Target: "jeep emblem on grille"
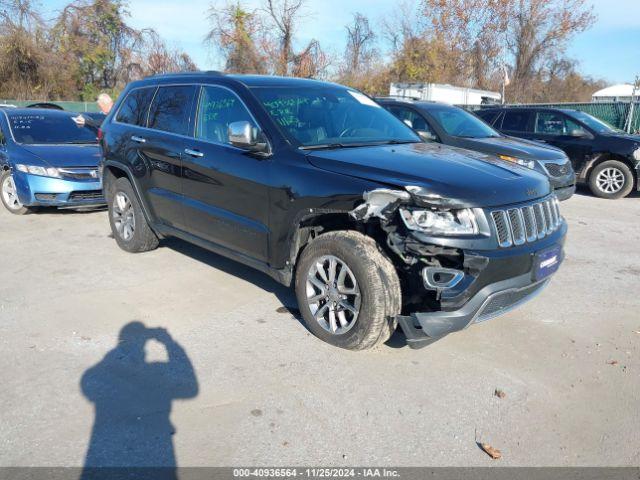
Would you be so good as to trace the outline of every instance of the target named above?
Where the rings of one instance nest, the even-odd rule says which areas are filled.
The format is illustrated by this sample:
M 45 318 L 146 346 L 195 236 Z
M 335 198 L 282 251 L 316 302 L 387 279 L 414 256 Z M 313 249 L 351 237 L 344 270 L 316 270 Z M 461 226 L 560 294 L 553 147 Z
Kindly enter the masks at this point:
M 526 192 L 527 195 L 530 196 L 537 196 L 537 190 L 535 189 L 528 189 Z

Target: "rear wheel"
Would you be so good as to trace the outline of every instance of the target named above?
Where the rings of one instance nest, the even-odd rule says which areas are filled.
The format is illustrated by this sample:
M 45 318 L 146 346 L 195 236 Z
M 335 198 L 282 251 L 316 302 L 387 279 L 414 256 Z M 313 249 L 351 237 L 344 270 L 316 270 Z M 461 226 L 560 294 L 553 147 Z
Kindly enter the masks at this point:
M 115 181 L 109 193 L 109 216 L 112 232 L 119 246 L 124 250 L 131 253 L 139 253 L 149 251 L 158 247 L 159 240 L 148 224 L 132 186 L 127 178 L 122 177 Z
M 625 197 L 632 191 L 634 184 L 634 176 L 629 166 L 622 162 L 617 160 L 608 160 L 596 166 L 591 173 L 589 179 L 589 186 L 594 195 L 602 198 L 611 199 L 617 199 Z
M 0 197 L 5 208 L 11 213 L 17 215 L 24 215 L 30 213 L 31 209 L 23 205 L 20 201 L 14 179 L 10 170 L 4 170 L 0 175 Z
M 321 235 L 310 243 L 302 253 L 296 271 L 296 294 L 302 316 L 309 330 L 321 339 L 332 345 L 353 350 L 360 350 L 371 348 L 388 340 L 395 330 L 395 317 L 400 313 L 401 295 L 398 277 L 393 264 L 382 253 L 373 239 L 355 231 L 338 231 Z

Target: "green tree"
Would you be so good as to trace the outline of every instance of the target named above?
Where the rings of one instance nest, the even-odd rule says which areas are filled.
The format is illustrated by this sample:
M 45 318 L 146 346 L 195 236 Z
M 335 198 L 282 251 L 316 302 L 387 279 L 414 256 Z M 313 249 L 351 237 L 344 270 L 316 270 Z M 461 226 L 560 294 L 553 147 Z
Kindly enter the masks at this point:
M 240 2 L 226 4 L 220 7 L 212 5 L 209 10 L 209 20 L 211 24 L 211 28 L 205 40 L 217 49 L 223 56 L 225 60 L 225 71 L 237 73 L 266 73 L 267 69 L 265 55 L 259 52 L 257 45 L 262 26 L 255 12 L 250 12 L 243 7 Z

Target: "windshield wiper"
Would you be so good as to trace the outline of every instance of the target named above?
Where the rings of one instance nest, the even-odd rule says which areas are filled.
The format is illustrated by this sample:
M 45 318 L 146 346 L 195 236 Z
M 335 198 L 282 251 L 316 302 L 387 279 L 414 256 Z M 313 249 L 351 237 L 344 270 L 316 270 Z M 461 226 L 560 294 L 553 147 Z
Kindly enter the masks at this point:
M 78 145 L 91 145 L 98 144 L 98 142 L 97 141 L 77 140 L 76 141 L 72 141 L 62 142 L 63 144 Z
M 385 145 L 396 145 L 405 144 L 416 143 L 420 143 L 420 142 L 412 140 L 389 140 L 391 141 L 386 141 L 378 144 Z
M 298 147 L 302 150 L 315 150 L 328 149 L 345 148 L 346 146 L 345 144 L 337 143 L 333 143 L 329 144 L 324 144 L 314 145 L 304 146 Z
M 368 146 L 381 145 L 377 142 L 375 143 L 351 143 L 347 144 L 339 143 L 335 143 L 315 145 L 303 146 L 299 148 L 302 150 L 317 150 L 328 149 L 351 148 L 364 147 Z
M 316 150 L 327 149 L 350 148 L 354 148 L 372 146 L 389 145 L 393 145 L 411 143 L 420 143 L 416 141 L 402 140 L 390 140 L 388 141 L 376 141 L 372 142 L 350 143 L 346 144 L 340 143 L 335 143 L 315 145 L 303 146 L 299 148 L 302 150 Z

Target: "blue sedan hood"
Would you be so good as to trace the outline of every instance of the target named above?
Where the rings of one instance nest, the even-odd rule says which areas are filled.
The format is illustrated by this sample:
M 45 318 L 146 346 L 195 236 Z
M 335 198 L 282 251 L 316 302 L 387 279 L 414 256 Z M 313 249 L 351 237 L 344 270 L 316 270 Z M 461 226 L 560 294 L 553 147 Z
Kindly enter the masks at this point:
M 59 168 L 72 167 L 97 167 L 101 157 L 101 152 L 98 144 L 91 144 L 87 145 L 21 145 L 22 148 L 50 166 Z
M 478 207 L 489 207 L 524 202 L 548 195 L 550 191 L 548 178 L 527 168 L 484 154 L 430 143 L 416 143 L 403 145 L 391 145 L 311 151 L 307 157 L 309 162 L 318 168 L 399 187 L 420 187 L 427 195 L 449 200 L 459 206 Z

